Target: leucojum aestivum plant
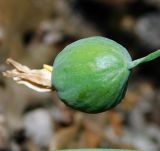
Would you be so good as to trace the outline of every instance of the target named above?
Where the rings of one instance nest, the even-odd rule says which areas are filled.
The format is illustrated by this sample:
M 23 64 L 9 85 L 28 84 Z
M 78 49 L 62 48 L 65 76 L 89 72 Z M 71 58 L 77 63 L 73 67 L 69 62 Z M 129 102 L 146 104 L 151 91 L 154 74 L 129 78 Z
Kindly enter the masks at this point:
M 97 113 L 105 111 L 110 109 L 114 107 L 121 102 L 125 94 L 127 86 L 128 79 L 131 73 L 133 68 L 143 63 L 148 62 L 157 58 L 160 57 L 160 49 L 150 54 L 145 57 L 132 61 L 132 60 L 127 50 L 121 45 L 114 41 L 100 36 L 96 36 L 79 40 L 65 47 L 58 55 L 53 63 L 53 67 L 46 65 L 43 66 L 43 69 L 37 70 L 32 70 L 11 59 L 7 59 L 7 63 L 13 65 L 15 69 L 7 71 L 3 73 L 4 76 L 11 77 L 18 83 L 23 84 L 37 91 L 41 92 L 45 92 L 49 91 L 56 90 L 61 100 L 68 106 L 72 108 L 83 112 L 92 113 Z M 119 150 L 111 149 L 113 150 L 103 149 L 80 149 L 76 151 L 84 150 L 85 151 L 89 151 L 93 150 L 98 151 L 125 151 L 123 150 Z

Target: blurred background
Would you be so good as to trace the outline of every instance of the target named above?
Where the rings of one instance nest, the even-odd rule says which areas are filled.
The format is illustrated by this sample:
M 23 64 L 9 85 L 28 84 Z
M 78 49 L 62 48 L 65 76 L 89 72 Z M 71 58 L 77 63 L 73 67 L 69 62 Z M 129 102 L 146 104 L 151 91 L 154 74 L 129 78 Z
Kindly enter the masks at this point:
M 76 148 L 109 148 L 140 149 L 146 151 L 160 151 L 160 60 L 156 60 L 138 67 L 134 70 L 129 82 L 127 93 L 122 103 L 112 110 L 98 114 L 87 114 L 76 111 L 66 107 L 58 98 L 55 92 L 49 93 L 39 93 L 16 83 L 10 79 L 4 78 L 0 73 L 0 151 L 45 151 L 49 149 Z M 78 39 L 91 36 L 98 35 L 110 38 L 118 42 L 127 48 L 134 60 L 160 48 L 160 0 L 64 0 L 0 0 L 0 72 L 6 71 L 9 67 L 5 63 L 6 58 L 10 57 L 32 68 L 42 68 L 43 63 L 52 65 L 55 57 L 65 46 Z

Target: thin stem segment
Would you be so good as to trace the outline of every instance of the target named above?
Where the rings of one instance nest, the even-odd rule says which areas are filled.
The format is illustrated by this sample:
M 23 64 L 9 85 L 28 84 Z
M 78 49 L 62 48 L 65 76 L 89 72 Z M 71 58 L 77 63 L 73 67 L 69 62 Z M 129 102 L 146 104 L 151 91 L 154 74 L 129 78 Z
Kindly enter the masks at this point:
M 160 57 L 160 50 L 158 50 L 150 54 L 145 57 L 138 59 L 135 60 L 130 63 L 129 68 L 130 69 L 131 69 L 139 65 L 139 64 L 143 64 L 143 63 L 151 61 L 159 57 Z

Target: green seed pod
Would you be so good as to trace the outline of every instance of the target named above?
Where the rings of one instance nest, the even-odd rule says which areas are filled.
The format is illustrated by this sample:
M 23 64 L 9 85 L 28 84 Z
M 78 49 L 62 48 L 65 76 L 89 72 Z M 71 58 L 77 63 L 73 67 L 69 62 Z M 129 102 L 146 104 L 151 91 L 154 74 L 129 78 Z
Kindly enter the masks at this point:
M 57 91 L 59 96 L 65 104 L 73 108 L 84 112 L 91 113 L 97 113 L 105 111 L 116 106 L 123 98 L 125 94 L 128 80 L 131 72 L 131 69 L 139 64 L 152 60 L 160 56 L 160 50 L 157 51 L 143 58 L 133 61 L 132 61 L 130 56 L 127 50 L 122 46 L 116 42 L 112 40 L 106 38 L 100 37 L 92 37 L 79 40 L 69 45 L 62 50 L 57 56 L 53 65 L 52 78 L 52 84 Z

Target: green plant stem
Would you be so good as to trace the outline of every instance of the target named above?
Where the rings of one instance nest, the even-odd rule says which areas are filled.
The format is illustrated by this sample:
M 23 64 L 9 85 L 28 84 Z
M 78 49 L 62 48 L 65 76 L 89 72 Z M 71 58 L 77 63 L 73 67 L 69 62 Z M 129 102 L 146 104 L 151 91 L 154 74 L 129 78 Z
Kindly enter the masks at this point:
M 132 61 L 129 65 L 129 69 L 131 69 L 135 67 L 140 64 L 147 62 L 148 62 L 157 58 L 160 57 L 160 50 L 158 50 L 142 58 Z

